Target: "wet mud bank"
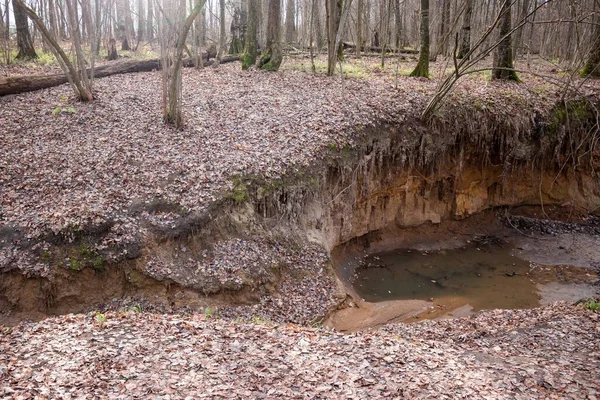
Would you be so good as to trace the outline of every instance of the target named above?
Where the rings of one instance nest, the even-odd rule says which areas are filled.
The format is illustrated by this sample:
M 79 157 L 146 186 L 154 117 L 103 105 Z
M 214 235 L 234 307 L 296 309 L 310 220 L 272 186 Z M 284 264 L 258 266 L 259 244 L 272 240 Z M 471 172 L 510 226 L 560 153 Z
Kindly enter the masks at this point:
M 176 205 L 156 200 L 131 206 L 131 217 L 144 215 L 142 233 L 134 242 L 103 245 L 103 239 L 115 231 L 110 225 L 81 227 L 71 232 L 62 232 L 34 241 L 25 240 L 16 227 L 1 231 L 2 246 L 16 254 L 12 261 L 3 266 L 0 287 L 0 307 L 7 313 L 53 314 L 80 310 L 117 297 L 137 295 L 175 306 L 197 309 L 213 304 L 247 304 L 280 292 L 284 280 L 290 287 L 310 276 L 310 288 L 333 292 L 333 270 L 341 293 L 329 293 L 329 297 L 347 298 L 340 307 L 355 305 L 360 299 L 352 289 L 353 258 L 395 248 L 436 249 L 461 246 L 482 236 L 524 236 L 538 228 L 520 226 L 528 220 L 516 218 L 515 207 L 529 207 L 536 212 L 521 214 L 537 222 L 536 211 L 546 220 L 550 209 L 556 206 L 558 219 L 575 223 L 559 236 L 564 242 L 574 233 L 579 241 L 598 244 L 595 231 L 578 232 L 582 219 L 600 211 L 600 184 L 595 167 L 599 166 L 596 136 L 589 133 L 595 122 L 591 114 L 580 112 L 576 119 L 565 120 L 560 112 L 540 119 L 532 113 L 528 118 L 437 121 L 427 125 L 409 118 L 404 125 L 359 127 L 352 145 L 323 147 L 322 156 L 308 168 L 292 169 L 284 177 L 276 179 L 253 175 L 232 176 L 230 188 L 205 211 L 187 215 Z M 590 251 L 587 266 L 580 255 L 562 254 L 567 265 L 594 267 L 598 255 Z M 18 269 L 24 253 L 29 262 L 41 264 L 40 274 L 24 274 Z M 536 246 L 524 240 L 515 245 L 525 252 Z M 331 310 L 326 302 L 314 308 L 323 314 Z M 395 319 L 396 310 L 385 318 Z M 320 280 L 328 285 L 319 288 Z M 279 301 L 287 302 L 283 293 Z

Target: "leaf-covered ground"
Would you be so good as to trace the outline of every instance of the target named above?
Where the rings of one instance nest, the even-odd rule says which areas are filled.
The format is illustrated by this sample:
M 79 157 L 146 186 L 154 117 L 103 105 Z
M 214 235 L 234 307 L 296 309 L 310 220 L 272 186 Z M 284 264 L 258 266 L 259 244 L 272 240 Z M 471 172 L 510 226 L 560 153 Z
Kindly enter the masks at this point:
M 600 315 L 581 308 L 558 303 L 543 309 L 516 311 L 487 311 L 473 318 L 388 326 L 377 331 L 346 334 L 287 325 L 272 325 L 259 320 L 235 323 L 195 316 L 180 316 L 138 313 L 133 310 L 96 315 L 67 315 L 3 330 L 0 334 L 0 396 L 7 398 L 183 398 L 339 399 L 404 398 L 475 399 L 593 399 L 600 395 L 599 377 L 600 361 Z
M 233 186 L 232 176 L 254 174 L 269 178 L 313 164 L 324 154 L 323 149 L 351 143 L 362 127 L 385 123 L 403 123 L 420 112 L 440 81 L 399 76 L 397 89 L 391 62 L 383 73 L 365 59 L 352 68 L 361 72 L 360 77 L 341 80 L 299 71 L 308 67 L 308 60 L 289 62 L 283 72 L 271 74 L 258 71 L 242 72 L 236 63 L 198 70 L 186 69 L 184 75 L 183 108 L 186 125 L 181 131 L 165 126 L 161 120 L 160 76 L 159 72 L 122 75 L 97 80 L 95 84 L 98 99 L 88 104 L 74 102 L 67 85 L 31 93 L 0 98 L 0 127 L 0 223 L 3 227 L 20 229 L 27 238 L 36 239 L 50 233 L 67 232 L 112 221 L 111 231 L 98 246 L 98 250 L 137 240 L 146 234 L 142 220 L 161 226 L 171 226 L 181 213 L 201 211 Z M 558 97 L 558 89 L 538 77 L 529 76 L 526 84 L 490 83 L 482 75 L 465 78 L 450 99 L 450 103 L 474 105 L 501 120 L 550 107 Z M 45 265 L 17 254 L 12 246 L 0 246 L 0 270 L 11 264 L 31 273 L 46 275 Z M 134 214 L 131 208 L 157 199 L 176 205 L 180 213 L 171 212 Z M 597 95 L 596 84 L 582 81 L 581 90 Z
M 68 315 L 2 329 L 0 336 L 0 395 L 9 398 L 124 398 L 158 396 L 169 398 L 592 398 L 598 397 L 600 321 L 597 314 L 561 304 L 537 310 L 485 312 L 474 318 L 389 326 L 370 333 L 343 334 L 279 324 L 232 322 L 234 316 L 273 316 L 279 321 L 308 321 L 332 303 L 335 283 L 324 275 L 326 260 L 322 250 L 305 248 L 293 253 L 268 241 L 231 239 L 217 244 L 212 259 L 197 265 L 147 263 L 147 272 L 158 278 L 170 277 L 191 285 L 201 284 L 189 270 L 236 288 L 236 271 L 253 264 L 286 264 L 298 268 L 301 281 L 282 281 L 279 290 L 286 301 L 267 296 L 254 306 L 239 307 L 223 320 L 207 320 L 201 314 L 187 316 L 111 311 L 103 315 Z M 328 147 L 351 144 L 357 136 L 357 128 L 382 123 L 403 123 L 420 112 L 439 82 L 400 77 L 396 89 L 393 74 L 367 66 L 369 76 L 343 80 L 307 74 L 295 65 L 275 74 L 254 71 L 241 72 L 238 65 L 224 65 L 217 68 L 184 71 L 184 130 L 175 130 L 161 124 L 159 73 L 131 74 L 96 80 L 98 99 L 90 104 L 73 103 L 67 86 L 0 99 L 0 229 L 19 228 L 33 241 L 51 232 L 64 232 L 76 227 L 115 221 L 99 250 L 146 235 L 144 221 L 168 227 L 183 213 L 202 211 L 233 185 L 232 175 L 256 174 L 269 178 L 316 163 Z M 451 99 L 452 104 L 474 104 L 502 118 L 550 107 L 558 97 L 558 91 L 537 77 L 522 85 L 488 82 L 480 76 L 464 80 Z M 48 265 L 26 258 L 8 243 L 0 243 L 0 270 L 16 267 L 25 272 L 46 275 Z M 132 208 L 158 199 L 181 207 L 176 211 L 132 213 Z M 597 84 L 581 81 L 584 92 L 597 95 Z

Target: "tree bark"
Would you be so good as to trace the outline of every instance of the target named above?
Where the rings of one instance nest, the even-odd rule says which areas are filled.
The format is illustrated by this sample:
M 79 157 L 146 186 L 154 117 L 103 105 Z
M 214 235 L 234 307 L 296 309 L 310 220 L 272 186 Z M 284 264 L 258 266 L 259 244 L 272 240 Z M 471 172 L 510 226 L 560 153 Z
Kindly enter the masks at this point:
M 461 43 L 460 48 L 456 57 L 462 60 L 470 50 L 471 32 L 471 24 L 472 12 L 473 0 L 466 0 L 465 10 L 463 16 L 463 22 L 461 30 Z
M 594 33 L 592 39 L 592 43 L 588 58 L 580 74 L 585 77 L 591 77 L 600 78 L 600 25 L 594 25 Z
M 362 24 L 363 20 L 363 0 L 358 0 L 357 5 L 356 41 L 356 54 L 357 58 L 361 57 L 363 42 L 362 30 L 363 30 Z
M 8 38 L 9 38 L 10 34 L 10 13 L 8 12 L 9 8 L 9 0 L 5 0 L 4 7 L 6 11 L 5 14 L 5 37 Z
M 519 81 L 519 78 L 514 70 L 510 31 L 511 31 L 511 0 L 503 0 L 500 10 L 500 19 L 498 27 L 498 37 L 499 43 L 494 53 L 493 67 L 491 75 L 492 79 L 510 80 Z
M 144 7 L 144 0 L 138 0 L 138 25 L 137 34 L 138 42 L 142 42 L 144 40 L 145 36 L 145 25 L 144 14 L 145 16 Z
M 241 1 L 237 0 L 234 4 L 234 12 L 230 27 L 231 41 L 229 49 L 229 54 L 237 54 L 242 53 L 245 41 L 245 36 L 247 20 L 247 11 L 245 7 L 242 7 Z
M 291 43 L 296 40 L 295 11 L 295 0 L 287 0 L 286 5 L 285 28 L 286 29 L 285 40 L 287 43 Z
M 17 40 L 19 52 L 16 57 L 18 59 L 35 59 L 38 57 L 36 53 L 31 35 L 29 29 L 27 14 L 23 8 L 23 4 L 16 0 L 13 0 L 13 10 L 17 34 Z
M 226 46 L 226 38 L 225 15 L 225 0 L 219 0 L 219 17 L 220 25 L 219 43 L 217 55 L 217 59 L 221 59 L 220 58 L 224 51 Z
M 402 38 L 403 33 L 402 18 L 400 7 L 400 0 L 394 0 L 394 8 L 395 30 L 395 49 L 399 49 L 403 47 Z
M 244 70 L 254 65 L 255 65 L 258 53 L 258 29 L 260 14 L 260 0 L 248 0 L 248 23 L 246 35 L 245 48 L 242 58 L 242 67 Z
M 57 37 L 59 33 L 58 28 L 56 12 L 55 0 L 48 0 L 48 11 L 50 23 L 50 30 L 55 37 Z
M 77 0 L 66 0 L 66 3 L 68 11 L 71 34 L 74 50 L 75 48 L 75 60 L 77 67 L 74 72 L 74 76 L 71 76 L 78 90 L 79 98 L 83 101 L 89 101 L 93 100 L 92 88 L 89 76 L 85 66 L 85 58 L 83 52 L 81 41 L 81 32 L 78 21 L 79 21 L 76 9 Z
M 150 41 L 154 39 L 154 33 L 153 12 L 153 1 L 155 0 L 148 0 L 147 12 L 146 27 L 146 38 Z
M 516 57 L 518 52 L 521 47 L 522 42 L 522 38 L 523 26 L 518 28 L 515 32 L 514 43 L 513 47 L 514 51 L 513 57 Z M 524 20 L 527 16 L 529 7 L 529 0 L 522 0 L 522 7 L 518 18 L 517 23 L 519 23 Z
M 327 28 L 328 52 L 327 75 L 330 76 L 334 75 L 336 61 L 339 55 L 339 51 L 336 48 L 336 39 L 340 24 L 342 8 L 342 0 L 326 0 Z
M 267 27 L 267 36 L 266 47 L 260 59 L 258 66 L 259 68 L 270 71 L 278 71 L 282 61 L 281 38 L 281 0 L 269 0 L 269 9 Z
M 429 39 L 429 0 L 420 0 L 421 11 L 420 14 L 421 23 L 420 32 L 420 46 L 419 59 L 417 65 L 410 75 L 416 77 L 429 77 L 429 50 L 430 46 Z
M 4 40 L 4 39 L 6 36 L 6 28 L 4 20 L 1 5 L 0 7 L 0 39 Z M 7 12 L 8 14 L 8 9 Z

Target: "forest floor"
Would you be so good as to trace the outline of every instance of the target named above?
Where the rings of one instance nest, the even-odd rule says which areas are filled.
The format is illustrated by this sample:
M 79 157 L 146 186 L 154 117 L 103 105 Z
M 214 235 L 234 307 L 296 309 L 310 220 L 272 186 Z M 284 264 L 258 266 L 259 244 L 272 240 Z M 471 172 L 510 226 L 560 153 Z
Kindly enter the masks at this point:
M 600 367 L 600 316 L 575 305 L 558 304 L 533 310 L 487 311 L 466 319 L 391 325 L 366 333 L 342 334 L 326 330 L 265 322 L 252 307 L 241 320 L 209 318 L 204 314 L 179 315 L 141 311 L 132 304 L 120 311 L 59 316 L 0 330 L 0 397 L 75 398 L 79 396 L 125 398 L 160 395 L 172 398 L 484 398 L 598 398 L 598 371 Z M 235 176 L 253 174 L 271 178 L 318 163 L 326 149 L 352 145 L 363 128 L 383 123 L 398 124 L 417 117 L 440 83 L 440 71 L 451 67 L 445 61 L 433 65 L 434 80 L 396 77 L 393 63 L 382 69 L 375 58 L 365 58 L 345 67 L 348 79 L 309 74 L 310 59 L 287 61 L 280 73 L 241 72 L 238 63 L 184 72 L 183 112 L 186 126 L 179 130 L 164 126 L 161 117 L 160 72 L 114 76 L 96 80 L 97 101 L 87 104 L 75 102 L 67 85 L 36 92 L 0 98 L 0 245 L 4 229 L 19 229 L 31 241 L 78 226 L 99 225 L 109 219 L 116 222 L 100 246 L 126 242 L 146 233 L 141 217 L 159 226 L 171 226 L 182 212 L 132 213 L 132 205 L 161 199 L 188 212 L 202 211 L 233 187 Z M 538 60 L 536 76 L 522 74 L 523 84 L 489 82 L 486 72 L 464 78 L 447 101 L 451 107 L 476 104 L 502 120 L 526 110 L 547 110 L 561 98 L 561 89 L 539 75 L 568 79 L 568 72 L 557 71 L 555 65 Z M 303 254 L 282 252 L 269 243 L 236 239 L 221 243 L 216 252 L 221 258 L 203 266 L 226 282 L 238 269 L 273 256 L 288 258 L 291 264 L 317 271 L 325 267 L 326 255 L 316 248 Z M 313 283 L 308 276 L 304 286 L 289 289 L 290 297 L 301 299 L 283 306 L 274 301 L 261 303 L 260 307 L 279 307 L 279 315 L 299 314 L 295 319 L 308 322 L 308 316 L 331 305 L 335 284 L 332 279 Z M 24 273 L 45 276 L 49 265 L 24 258 L 8 242 L 0 247 L 0 272 L 16 266 Z M 599 96 L 600 83 L 572 77 L 585 95 Z M 172 266 L 155 264 L 150 272 L 161 278 L 173 274 Z M 406 73 L 415 63 L 403 62 L 399 72 Z M 309 296 L 313 305 L 304 309 Z
M 346 334 L 291 325 L 275 325 L 258 320 L 233 322 L 207 318 L 201 315 L 172 315 L 140 313 L 133 309 L 103 314 L 67 315 L 5 329 L 0 334 L 0 396 L 8 398 L 146 398 L 150 396 L 168 399 L 199 398 L 276 398 L 347 399 L 352 398 L 525 399 L 597 399 L 600 395 L 599 375 L 600 363 L 600 315 L 577 306 L 557 303 L 543 309 L 483 312 L 472 318 L 389 325 L 374 331 Z
M 309 59 L 289 61 L 280 73 L 272 74 L 259 71 L 241 72 L 237 63 L 198 70 L 186 69 L 184 76 L 183 111 L 186 125 L 181 131 L 165 126 L 161 120 L 160 74 L 156 72 L 121 75 L 95 80 L 96 100 L 88 104 L 75 102 L 67 84 L 33 93 L 0 97 L 0 124 L 3 128 L 0 144 L 1 221 L 8 226 L 22 228 L 30 239 L 52 232 L 57 233 L 74 226 L 98 225 L 109 218 L 118 222 L 111 241 L 128 241 L 128 236 L 144 229 L 129 215 L 132 204 L 160 199 L 179 206 L 186 212 L 202 210 L 234 185 L 232 177 L 255 174 L 269 179 L 310 165 L 323 156 L 323 149 L 348 146 L 367 127 L 383 123 L 400 124 L 419 114 L 438 86 L 439 78 L 428 80 L 399 76 L 397 85 L 392 62 L 382 72 L 376 59 L 363 59 L 345 68 L 357 76 L 349 79 L 331 78 L 302 72 L 309 67 Z M 560 99 L 563 89 L 538 76 L 523 76 L 524 84 L 489 82 L 484 72 L 464 78 L 448 98 L 449 110 L 446 118 L 456 118 L 452 111 L 463 105 L 474 106 L 501 120 L 511 118 L 520 113 L 529 119 L 536 110 L 547 110 Z M 600 82 L 572 77 L 582 94 L 596 97 L 600 92 Z M 538 61 L 538 73 L 560 78 L 554 64 Z M 172 220 L 172 213 L 150 217 L 167 226 Z M 432 66 L 433 73 L 448 68 L 448 62 Z M 0 270 L 10 255 L 0 253 Z M 41 269 L 22 261 L 23 268 Z M 404 70 L 412 65 L 404 62 Z

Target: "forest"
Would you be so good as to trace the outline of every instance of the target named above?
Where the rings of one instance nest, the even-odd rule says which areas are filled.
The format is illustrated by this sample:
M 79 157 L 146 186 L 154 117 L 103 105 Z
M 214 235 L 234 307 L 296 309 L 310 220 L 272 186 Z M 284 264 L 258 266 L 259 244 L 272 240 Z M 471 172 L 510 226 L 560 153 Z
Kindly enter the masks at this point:
M 390 398 L 592 399 L 599 396 L 600 328 L 600 1 L 589 0 L 0 0 L 0 398 L 324 398 L 339 399 Z

